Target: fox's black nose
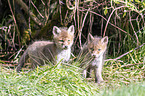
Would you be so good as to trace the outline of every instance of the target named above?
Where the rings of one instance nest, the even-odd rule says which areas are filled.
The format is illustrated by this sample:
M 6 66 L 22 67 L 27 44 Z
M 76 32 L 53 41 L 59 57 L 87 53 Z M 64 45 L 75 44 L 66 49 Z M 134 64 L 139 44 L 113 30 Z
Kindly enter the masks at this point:
M 65 46 L 65 49 L 69 48 L 67 47 L 69 46 Z
M 96 55 L 94 54 L 91 55 L 94 57 L 96 57 Z

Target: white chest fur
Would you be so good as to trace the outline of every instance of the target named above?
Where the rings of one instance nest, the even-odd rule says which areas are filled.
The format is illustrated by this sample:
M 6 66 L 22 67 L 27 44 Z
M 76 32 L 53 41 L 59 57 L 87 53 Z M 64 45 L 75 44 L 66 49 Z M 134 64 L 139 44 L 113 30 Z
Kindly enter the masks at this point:
M 103 57 L 102 54 L 99 58 L 95 58 L 91 63 L 92 66 L 98 66 L 96 67 L 101 66 L 103 65 Z
M 71 48 L 66 49 L 68 50 L 58 50 L 57 53 L 57 57 L 56 62 L 59 63 L 62 59 L 62 62 L 68 61 L 70 59 L 71 49 Z

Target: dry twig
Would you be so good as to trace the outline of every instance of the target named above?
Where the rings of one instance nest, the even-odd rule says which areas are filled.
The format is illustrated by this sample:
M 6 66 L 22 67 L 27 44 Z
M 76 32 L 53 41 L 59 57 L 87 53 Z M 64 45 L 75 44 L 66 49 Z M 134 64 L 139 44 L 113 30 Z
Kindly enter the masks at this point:
M 144 46 L 145 44 L 144 42 L 143 44 L 127 52 L 118 57 L 114 59 L 108 59 L 104 61 L 116 60 L 117 60 L 130 53 L 131 52 L 133 52 L 133 50 L 136 50 Z

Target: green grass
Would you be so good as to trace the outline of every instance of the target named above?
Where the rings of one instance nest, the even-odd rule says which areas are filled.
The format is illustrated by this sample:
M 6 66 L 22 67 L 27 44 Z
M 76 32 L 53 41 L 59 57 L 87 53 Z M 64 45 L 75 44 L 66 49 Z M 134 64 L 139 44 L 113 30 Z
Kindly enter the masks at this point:
M 145 92 L 144 94 L 145 90 L 145 82 L 143 83 L 134 83 L 127 86 L 126 85 L 122 85 L 122 86 L 116 89 L 111 90 L 113 89 L 110 89 L 106 88 L 103 92 L 100 93 L 101 96 L 145 96 Z
M 64 65 L 59 64 L 51 67 L 49 66 L 45 66 L 41 67 L 29 72 L 30 73 L 23 72 L 19 73 L 15 72 L 15 70 L 8 68 L 2 67 L 1 65 L 0 70 L 0 96 L 5 96 L 9 95 L 14 96 L 24 96 L 22 95 L 29 96 L 49 96 L 47 95 L 60 96 L 101 96 L 144 96 L 145 94 L 145 62 L 145 52 L 144 47 L 137 51 L 134 51 L 130 53 L 121 59 L 116 61 L 111 60 L 106 62 L 103 68 L 103 75 L 104 83 L 103 83 L 99 85 L 93 82 L 94 79 L 90 80 L 86 79 L 81 76 L 81 71 L 83 70 L 78 67 L 79 63 L 75 62 L 71 64 L 62 64 Z M 128 67 L 129 64 L 133 64 L 129 66 Z
M 67 95 L 71 96 L 78 95 L 94 95 L 98 93 L 98 89 L 92 84 L 87 83 L 80 75 L 78 71 L 79 68 L 77 68 L 74 66 L 69 66 L 63 65 L 57 66 L 57 65 L 55 66 L 50 68 L 49 66 L 42 67 L 28 73 L 23 73 L 23 72 L 18 74 L 12 70 L 6 69 L 1 68 L 0 77 L 1 78 L 0 83 L 0 95 L 10 95 L 8 94 L 15 95 L 41 95 L 45 96 L 52 95 Z
M 35 70 L 28 73 L 20 72 L 22 73 L 17 73 L 13 70 L 1 67 L 0 68 L 0 79 L 1 77 L 0 84 L 0 95 L 3 96 L 10 95 L 14 96 L 18 95 L 20 96 L 25 95 L 29 95 L 33 96 L 35 95 L 46 96 L 51 95 L 56 96 L 60 95 L 61 96 L 91 96 L 89 95 L 96 96 L 96 95 L 103 96 L 144 96 L 145 94 L 145 82 L 136 78 L 132 79 L 130 79 L 136 76 L 128 76 L 129 81 L 124 80 L 126 73 L 124 73 L 125 69 L 119 74 L 119 70 L 114 73 L 109 70 L 108 69 L 108 73 L 106 71 L 106 67 L 104 71 L 107 73 L 103 73 L 105 77 L 104 78 L 105 82 L 103 84 L 99 85 L 95 84 L 92 80 L 87 82 L 80 74 L 80 70 L 78 67 L 65 65 L 57 65 L 55 66 L 50 68 L 49 66 L 44 66 L 40 68 L 35 69 Z M 136 79 L 136 83 L 132 80 Z M 106 74 L 110 75 L 109 74 L 112 76 L 108 76 L 104 74 Z M 137 83 L 137 82 L 141 82 L 142 83 Z M 136 73 L 137 75 L 140 73 Z

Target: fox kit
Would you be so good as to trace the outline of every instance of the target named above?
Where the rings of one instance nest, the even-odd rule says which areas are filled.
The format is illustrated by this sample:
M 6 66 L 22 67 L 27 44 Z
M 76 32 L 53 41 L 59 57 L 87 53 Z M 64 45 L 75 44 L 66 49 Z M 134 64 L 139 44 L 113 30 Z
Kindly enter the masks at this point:
M 62 59 L 62 62 L 68 61 L 70 57 L 71 51 L 71 47 L 73 43 L 74 35 L 74 25 L 72 25 L 68 28 L 64 27 L 60 28 L 62 27 L 59 28 L 55 26 L 53 28 L 53 42 L 47 41 L 37 41 L 33 43 L 33 44 L 28 47 L 20 59 L 18 63 L 18 65 L 16 69 L 17 72 L 19 72 L 23 66 L 25 62 L 29 57 L 30 59 L 32 69 L 36 68 L 37 65 L 44 65 L 46 60 L 47 61 L 54 63 L 57 63 L 61 61 Z
M 95 82 L 100 83 L 104 80 L 103 79 L 101 73 L 103 65 L 104 58 L 104 54 L 107 48 L 108 38 L 107 36 L 103 38 L 98 37 L 94 37 L 90 34 L 89 33 L 88 38 L 87 42 L 84 45 L 81 53 L 82 53 L 84 57 L 85 63 L 86 65 L 86 61 L 87 61 L 89 65 L 87 65 L 83 71 L 83 75 L 86 79 L 86 77 L 90 77 L 92 70 L 94 70 L 95 80 Z M 90 58 L 92 59 L 89 59 Z

